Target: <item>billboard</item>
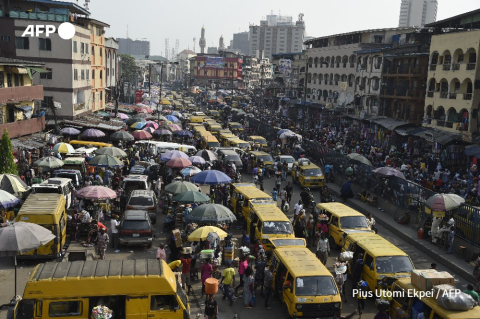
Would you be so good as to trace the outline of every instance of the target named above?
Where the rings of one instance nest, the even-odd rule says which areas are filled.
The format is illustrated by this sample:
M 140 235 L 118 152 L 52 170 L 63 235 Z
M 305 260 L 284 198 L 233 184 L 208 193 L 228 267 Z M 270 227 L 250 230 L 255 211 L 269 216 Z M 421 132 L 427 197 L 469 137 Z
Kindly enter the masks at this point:
M 291 61 L 290 59 L 280 59 L 279 62 L 279 73 L 284 77 L 290 77 L 291 75 L 292 70 Z
M 206 67 L 217 68 L 224 68 L 225 66 L 225 59 L 222 57 L 208 57 L 207 56 L 205 65 Z

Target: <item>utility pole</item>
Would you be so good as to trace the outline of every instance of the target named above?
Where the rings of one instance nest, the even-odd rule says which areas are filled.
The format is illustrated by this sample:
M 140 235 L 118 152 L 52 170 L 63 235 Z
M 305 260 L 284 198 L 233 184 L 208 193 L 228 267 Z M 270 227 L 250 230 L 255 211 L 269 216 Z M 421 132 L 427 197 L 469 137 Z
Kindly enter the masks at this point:
M 151 63 L 149 63 L 149 90 L 148 92 L 150 97 L 151 91 Z
M 118 112 L 119 98 L 121 86 L 123 75 L 121 75 L 117 82 L 117 84 L 115 90 L 115 109 L 114 116 L 116 117 L 118 116 Z
M 162 93 L 163 74 L 163 65 L 161 62 L 160 66 L 161 70 L 160 74 L 160 78 L 159 95 L 159 103 L 157 105 L 157 117 L 158 123 L 160 120 L 160 108 L 159 106 L 161 105 Z

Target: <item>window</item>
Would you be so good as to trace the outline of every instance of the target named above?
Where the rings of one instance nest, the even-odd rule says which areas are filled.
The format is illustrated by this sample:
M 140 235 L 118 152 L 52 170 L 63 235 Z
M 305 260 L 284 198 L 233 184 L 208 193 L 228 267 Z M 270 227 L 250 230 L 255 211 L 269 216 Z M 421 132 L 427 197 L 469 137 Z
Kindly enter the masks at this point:
M 3 88 L 4 86 L 4 71 L 0 71 L 0 88 Z
M 92 70 L 92 79 L 95 80 L 95 70 Z
M 100 49 L 99 50 L 100 57 L 102 57 L 102 51 L 104 50 Z
M 97 36 L 101 36 L 103 32 L 103 29 L 102 29 L 98 27 L 96 29 L 96 34 Z
M 102 70 L 100 70 L 99 75 L 100 79 L 102 79 L 102 72 L 103 74 Z
M 103 99 L 103 93 L 101 90 L 100 95 L 100 101 L 104 100 Z
M 175 311 L 179 309 L 178 301 L 177 300 L 174 295 L 155 295 L 151 297 L 151 310 L 164 311 Z
M 78 80 L 78 70 L 76 69 L 74 69 L 74 80 Z
M 383 43 L 383 36 L 379 35 L 374 35 L 374 43 Z
M 87 69 L 86 72 L 86 80 L 89 80 L 89 71 L 91 70 Z
M 81 80 L 85 80 L 85 70 L 81 70 Z
M 106 71 L 106 75 L 108 78 L 109 74 L 109 68 L 107 68 Z
M 77 47 L 77 41 L 73 41 L 73 52 L 76 53 L 78 52 Z
M 19 78 L 19 74 L 15 73 L 14 74 L 14 83 L 15 87 L 21 86 L 20 85 Z
M 84 43 L 80 43 L 80 53 L 83 54 L 85 53 L 85 44 Z
M 95 28 L 94 26 L 91 26 L 91 30 L 90 28 L 91 32 L 91 34 L 94 34 Z
M 458 57 L 458 61 L 456 62 L 460 63 L 464 61 L 464 55 L 463 54 L 459 54 Z
M 46 39 L 40 38 L 39 41 L 39 50 L 43 50 L 50 51 L 52 50 L 51 45 L 51 39 Z
M 10 36 L 8 35 L 4 35 L 0 36 L 0 41 L 3 42 L 9 42 L 10 40 Z
M 49 316 L 52 317 L 79 316 L 82 315 L 82 302 L 80 301 L 63 301 L 61 302 L 51 302 L 49 305 Z
M 40 73 L 40 79 L 52 79 L 52 70 L 51 68 L 47 68 L 47 72 L 45 73 Z
M 15 39 L 16 45 L 16 49 L 29 49 L 29 38 L 27 37 L 16 37 Z
M 42 107 L 48 107 L 46 108 L 53 106 L 53 97 L 49 96 L 44 96 L 44 101 L 43 99 Z
M 89 44 L 87 43 L 85 43 L 85 54 L 89 54 Z

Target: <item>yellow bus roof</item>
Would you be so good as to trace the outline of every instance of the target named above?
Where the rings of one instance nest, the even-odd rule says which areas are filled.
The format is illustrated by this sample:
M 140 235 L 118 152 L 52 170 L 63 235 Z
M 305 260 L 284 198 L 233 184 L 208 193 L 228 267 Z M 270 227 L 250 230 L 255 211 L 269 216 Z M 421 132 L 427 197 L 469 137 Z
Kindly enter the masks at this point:
M 423 302 L 429 307 L 435 310 L 435 312 L 443 318 L 450 319 L 476 319 L 480 318 L 480 307 L 477 306 L 470 310 L 466 311 L 455 311 L 446 309 L 440 306 L 437 302 L 435 298 L 431 297 L 424 297 L 420 300 Z M 411 277 L 404 278 L 396 279 L 396 283 L 402 288 L 408 291 L 419 291 L 419 288 L 411 283 Z
M 248 153 L 255 155 L 255 156 L 262 155 L 269 155 L 271 154 L 261 151 L 251 151 Z
M 65 200 L 63 194 L 47 193 L 39 193 L 35 194 L 30 194 L 27 198 L 17 214 L 17 217 L 24 215 L 44 215 L 45 213 L 52 212 L 52 213 L 57 212 L 58 208 L 65 205 Z M 16 221 L 22 221 L 20 218 Z
M 253 205 L 253 209 L 257 214 L 258 215 L 260 220 L 265 221 L 290 221 L 288 217 L 285 214 L 278 206 L 268 205 Z
M 249 136 L 249 138 L 254 139 L 265 139 L 266 140 L 264 137 L 260 136 Z
M 177 292 L 176 280 L 171 270 L 165 261 L 153 259 L 137 259 L 135 260 L 108 260 L 61 262 L 50 262 L 37 265 L 33 271 L 25 287 L 24 298 L 35 299 L 65 298 L 95 296 L 152 294 L 164 292 Z
M 308 165 L 298 165 L 298 166 L 301 170 L 316 169 L 321 168 L 316 165 L 312 163 Z
M 255 187 L 250 186 L 247 186 L 243 187 L 237 188 L 238 192 L 239 192 L 243 195 L 248 199 L 261 199 L 259 198 L 271 199 L 272 197 L 266 193 Z
M 246 186 L 253 187 L 256 185 L 253 183 L 233 183 L 232 185 L 236 188 L 243 187 L 248 187 Z
M 405 252 L 387 240 L 380 236 L 374 233 L 350 233 L 347 237 L 368 252 L 370 252 L 377 257 L 388 256 L 408 256 Z
M 332 276 L 332 274 L 308 248 L 300 247 L 280 247 L 276 248 L 275 252 L 285 265 L 288 269 L 295 277 L 308 276 Z
M 349 216 L 364 216 L 363 214 L 357 211 L 352 208 L 341 203 L 333 202 L 331 203 L 320 203 L 316 205 L 316 208 L 324 209 L 336 214 L 336 215 L 340 217 Z

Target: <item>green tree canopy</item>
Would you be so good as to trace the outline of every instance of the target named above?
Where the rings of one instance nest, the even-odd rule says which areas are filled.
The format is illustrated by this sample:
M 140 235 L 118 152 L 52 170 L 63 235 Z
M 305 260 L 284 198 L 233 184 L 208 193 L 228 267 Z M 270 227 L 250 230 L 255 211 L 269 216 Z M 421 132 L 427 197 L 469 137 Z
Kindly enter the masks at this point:
M 12 145 L 7 129 L 4 129 L 3 135 L 0 142 L 0 174 L 13 174 L 18 175 L 18 169 L 16 163 L 14 162 L 13 149 Z
M 131 79 L 136 76 L 137 67 L 135 63 L 135 59 L 130 55 L 126 54 L 120 54 L 119 56 L 121 59 L 121 70 L 124 80 Z

